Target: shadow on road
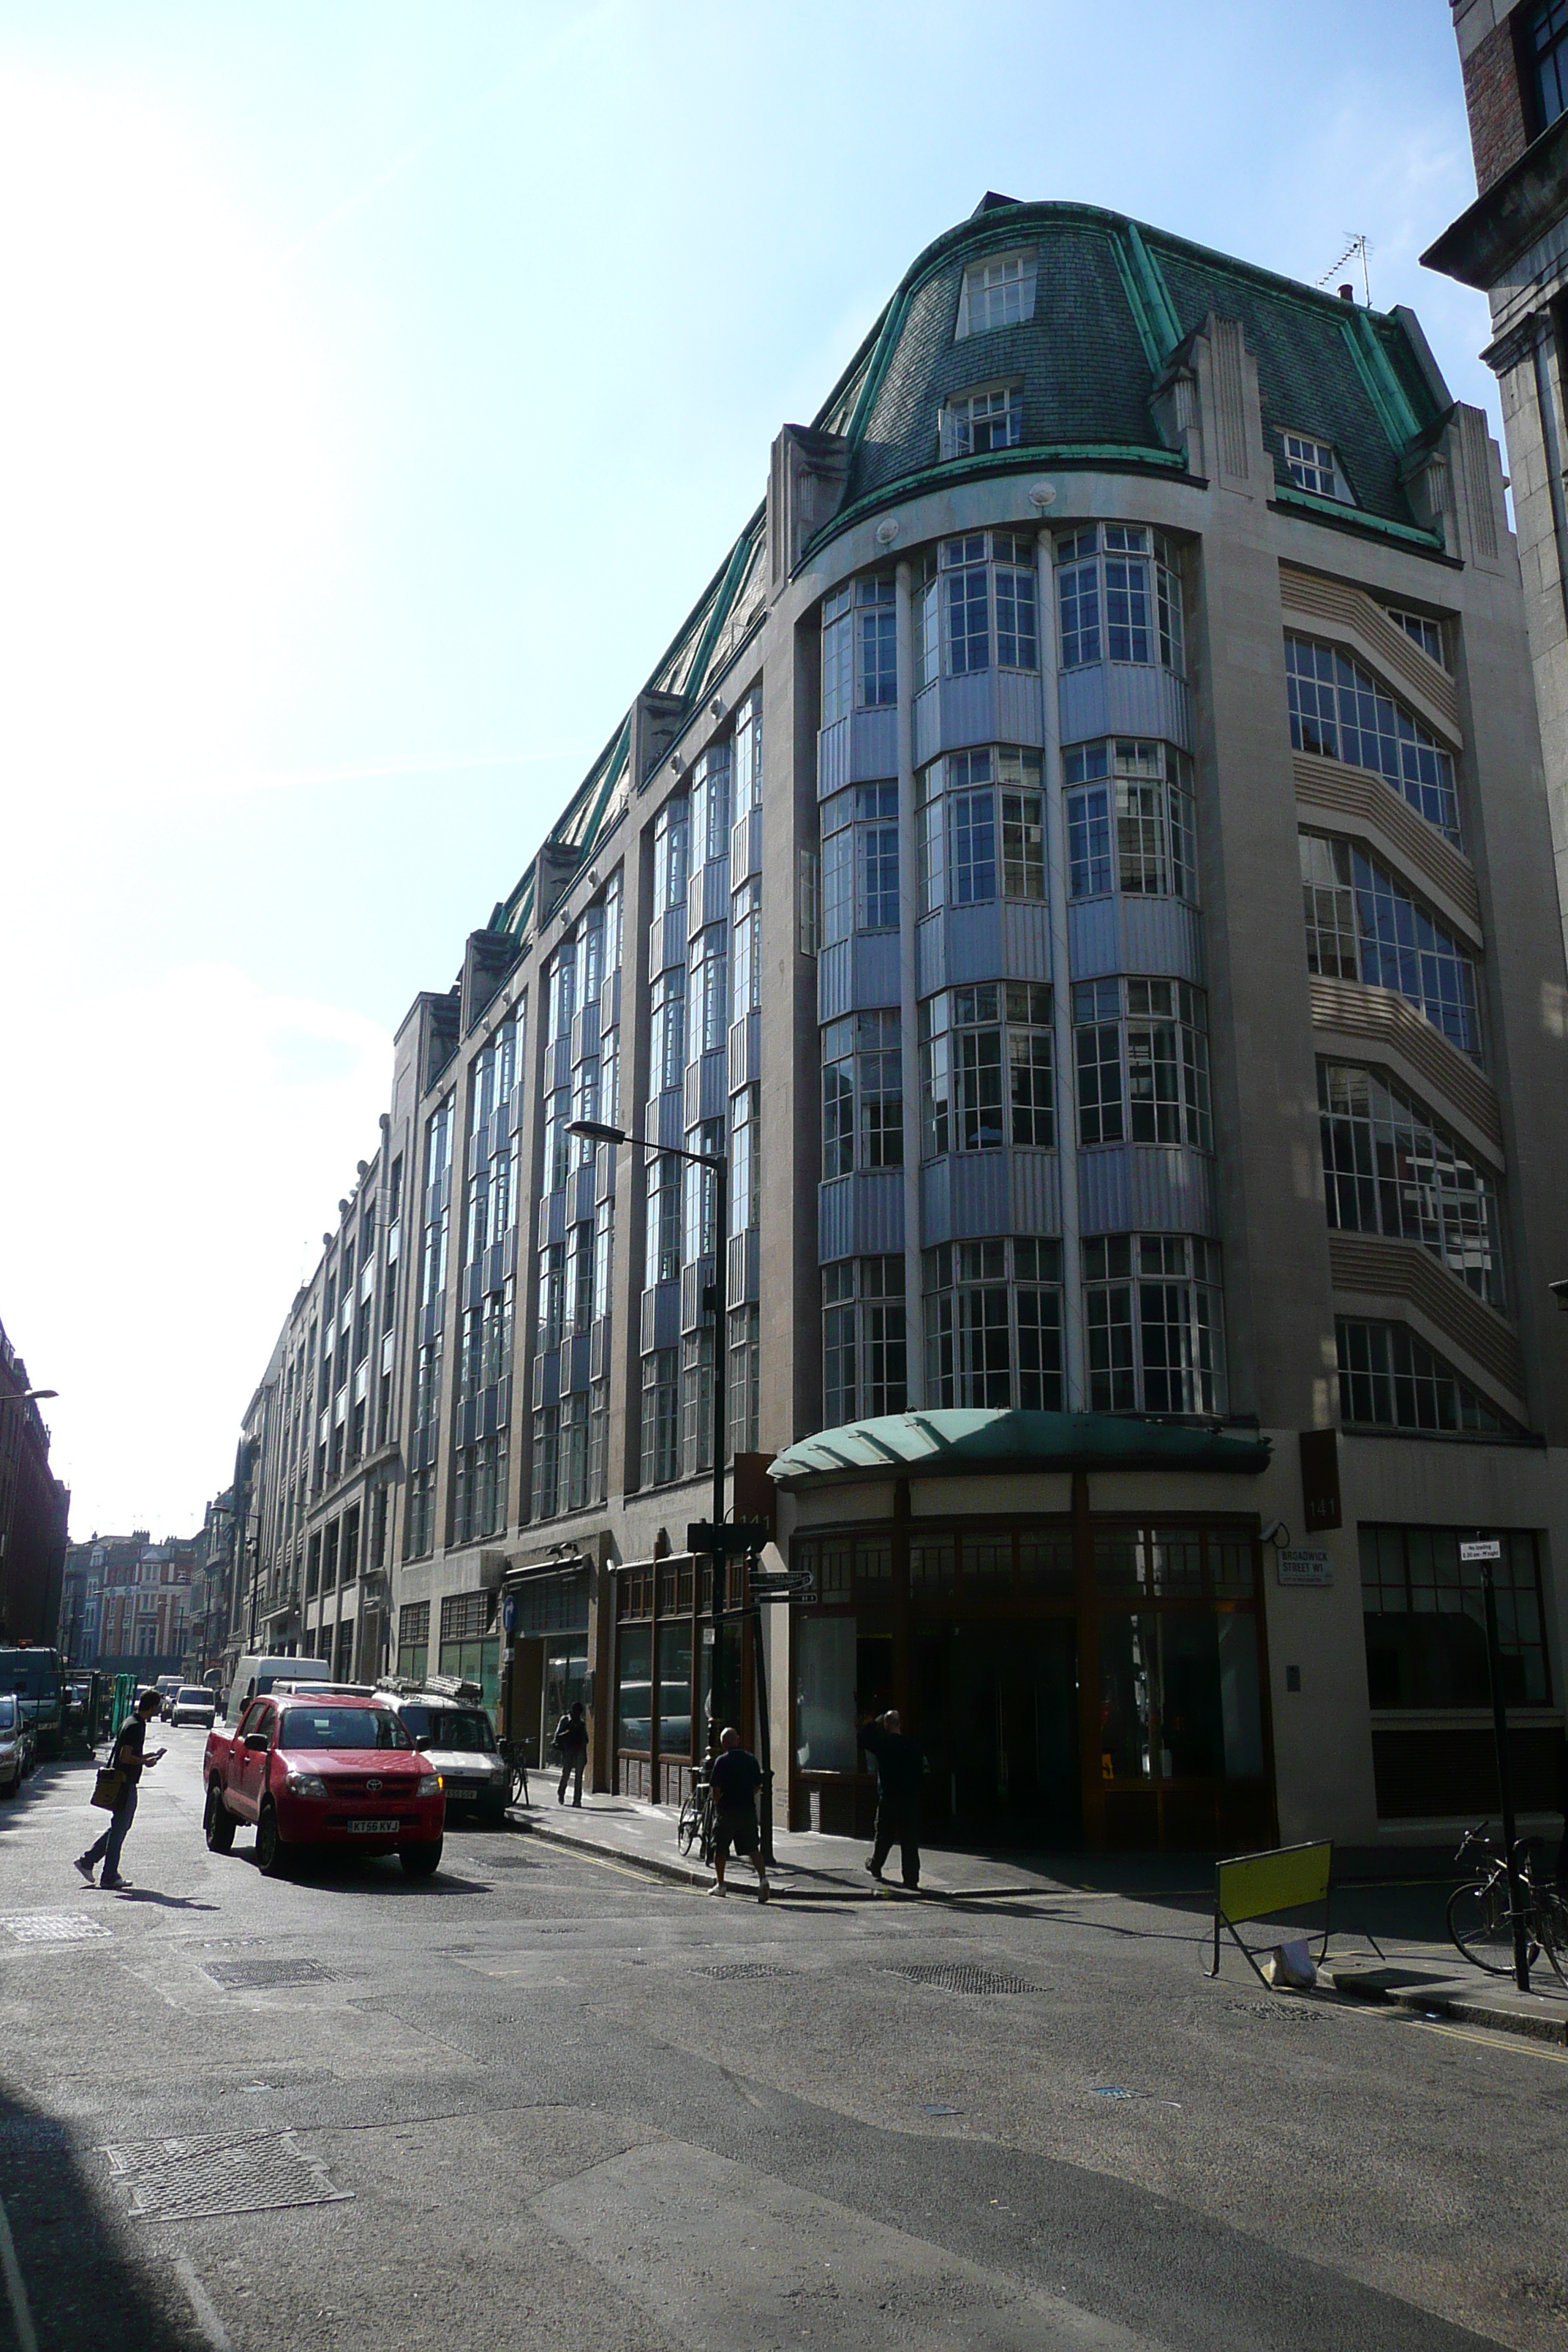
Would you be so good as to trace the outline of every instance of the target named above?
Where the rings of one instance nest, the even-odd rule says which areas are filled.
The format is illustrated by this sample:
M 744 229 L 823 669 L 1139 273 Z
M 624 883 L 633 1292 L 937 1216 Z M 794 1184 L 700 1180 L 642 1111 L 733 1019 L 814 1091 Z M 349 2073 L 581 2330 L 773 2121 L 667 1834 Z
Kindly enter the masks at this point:
M 168 2305 L 153 2299 L 142 2276 L 127 2262 L 119 2238 L 124 2223 L 116 2208 L 104 2156 L 76 2145 L 68 2127 L 12 2094 L 0 2091 L 0 2187 L 37 2343 L 50 2352 L 193 2352 L 203 2343 L 175 2288 Z M 18 2335 L 6 2298 L 0 2294 L 0 2340 L 14 2344 Z

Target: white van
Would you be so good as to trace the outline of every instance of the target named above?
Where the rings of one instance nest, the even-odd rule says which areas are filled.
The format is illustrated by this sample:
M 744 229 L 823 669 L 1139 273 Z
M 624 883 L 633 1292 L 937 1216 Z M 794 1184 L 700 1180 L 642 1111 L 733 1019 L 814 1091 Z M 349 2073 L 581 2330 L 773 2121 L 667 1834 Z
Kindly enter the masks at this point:
M 228 1692 L 224 1719 L 235 1725 L 252 1697 L 270 1692 L 276 1681 L 286 1680 L 295 1683 L 326 1683 L 332 1679 L 331 1664 L 328 1660 L 267 1654 L 249 1654 L 240 1656 Z

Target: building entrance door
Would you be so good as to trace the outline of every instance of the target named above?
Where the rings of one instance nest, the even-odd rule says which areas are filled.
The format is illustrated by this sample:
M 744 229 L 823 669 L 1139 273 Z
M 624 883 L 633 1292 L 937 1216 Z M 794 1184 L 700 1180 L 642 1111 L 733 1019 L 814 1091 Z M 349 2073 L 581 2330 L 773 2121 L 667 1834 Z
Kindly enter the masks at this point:
M 1075 1846 L 1081 1842 L 1076 1627 L 1068 1617 L 1026 1622 L 968 1622 L 917 1633 L 914 1643 L 914 1715 L 929 1761 L 923 1821 L 928 1832 L 984 1845 Z

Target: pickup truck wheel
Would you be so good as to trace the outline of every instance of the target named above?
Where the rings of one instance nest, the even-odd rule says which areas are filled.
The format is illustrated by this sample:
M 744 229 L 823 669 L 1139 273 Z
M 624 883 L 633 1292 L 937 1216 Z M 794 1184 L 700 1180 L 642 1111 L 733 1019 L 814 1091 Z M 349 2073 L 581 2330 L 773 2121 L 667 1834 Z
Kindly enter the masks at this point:
M 443 1840 L 439 1838 L 425 1843 L 402 1846 L 398 1851 L 404 1870 L 411 1878 L 423 1879 L 434 1875 L 441 1861 Z
M 236 1831 L 236 1821 L 224 1805 L 219 1784 L 215 1780 L 209 1787 L 204 1822 L 205 1843 L 210 1852 L 221 1854 L 229 1853 L 233 1846 Z
M 262 1804 L 258 1822 L 256 1853 L 258 1866 L 263 1875 L 279 1876 L 283 1874 L 286 1849 L 279 1834 L 275 1807 L 269 1801 Z

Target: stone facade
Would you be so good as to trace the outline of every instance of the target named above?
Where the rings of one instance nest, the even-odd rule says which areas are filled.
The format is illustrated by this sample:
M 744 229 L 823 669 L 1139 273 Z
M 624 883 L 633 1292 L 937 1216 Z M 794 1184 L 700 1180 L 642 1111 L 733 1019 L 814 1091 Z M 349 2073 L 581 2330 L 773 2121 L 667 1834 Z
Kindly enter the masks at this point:
M 1117 1843 L 1441 1834 L 1485 1780 L 1472 1592 L 1457 1571 L 1457 1530 L 1507 1533 L 1526 1806 L 1544 1804 L 1561 1727 L 1565 1365 L 1545 1284 L 1563 1266 L 1568 1006 L 1518 563 L 1484 418 L 1453 405 L 1412 316 L 1380 317 L 1091 208 L 992 199 L 920 257 L 813 424 L 780 433 L 760 507 L 523 878 L 401 1025 L 384 1129 L 286 1322 L 247 1421 L 238 1629 L 357 1673 L 468 1675 L 536 1758 L 563 1704 L 589 1700 L 596 1785 L 677 1800 L 719 1710 L 771 1737 L 782 1808 L 830 1827 L 865 1812 L 853 1708 L 896 1697 L 927 1743 L 934 1828 Z M 710 1515 L 713 1379 L 733 1460 L 726 1502 L 811 1582 L 800 1606 L 715 1619 L 711 1561 L 686 1533 Z M 721 1292 L 711 1181 L 689 1154 L 728 1159 Z M 1174 1430 L 1236 1440 L 1220 1456 L 1127 1436 Z M 942 1463 L 899 1467 L 908 1429 L 926 1431 Z

